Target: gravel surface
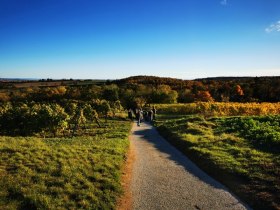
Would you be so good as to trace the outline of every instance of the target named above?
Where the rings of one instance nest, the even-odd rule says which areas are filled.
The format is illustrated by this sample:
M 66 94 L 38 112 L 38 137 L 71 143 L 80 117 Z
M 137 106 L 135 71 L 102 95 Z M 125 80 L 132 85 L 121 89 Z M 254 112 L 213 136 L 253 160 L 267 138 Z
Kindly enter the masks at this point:
M 131 190 L 132 196 L 132 205 L 135 210 L 141 209 L 146 210 L 152 209 L 183 210 L 193 209 L 202 210 L 223 210 L 228 209 L 232 210 L 243 209 L 250 209 L 245 205 L 232 194 L 222 185 L 210 177 L 202 171 L 180 152 L 172 146 L 158 134 L 155 128 L 146 123 L 142 123 L 139 128 L 134 122 L 130 139 L 135 151 L 135 161 L 132 170 Z

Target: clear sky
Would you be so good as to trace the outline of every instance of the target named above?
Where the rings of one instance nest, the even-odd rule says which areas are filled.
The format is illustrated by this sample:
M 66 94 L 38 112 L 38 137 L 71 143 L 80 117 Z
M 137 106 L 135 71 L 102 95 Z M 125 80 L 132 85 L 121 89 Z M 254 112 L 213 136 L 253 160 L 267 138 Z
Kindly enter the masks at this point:
M 0 0 L 0 78 L 32 78 L 115 79 L 138 75 L 150 75 L 190 79 L 206 77 L 225 76 L 280 76 L 280 0 L 275 0 Z

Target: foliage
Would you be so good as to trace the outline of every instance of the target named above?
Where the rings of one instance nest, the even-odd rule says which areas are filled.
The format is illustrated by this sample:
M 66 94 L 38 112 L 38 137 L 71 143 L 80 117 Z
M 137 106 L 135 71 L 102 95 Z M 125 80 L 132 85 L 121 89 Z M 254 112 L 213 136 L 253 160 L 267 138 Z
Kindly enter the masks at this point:
M 178 93 L 176 91 L 172 90 L 170 86 L 166 85 L 159 85 L 159 86 L 155 88 L 151 95 L 150 100 L 153 103 L 176 103 L 177 101 Z
M 105 100 L 111 103 L 119 100 L 126 109 L 135 108 L 140 105 L 141 106 L 152 103 L 179 103 L 201 102 L 211 102 L 215 101 L 220 102 L 280 102 L 280 77 L 243 78 L 212 78 L 197 80 L 182 80 L 170 78 L 139 76 L 119 80 L 97 83 L 92 82 L 70 81 L 53 81 L 29 82 L 17 82 L 19 83 L 8 82 L 0 83 L 0 102 L 14 101 L 29 102 L 33 101 L 40 102 L 55 102 L 59 103 L 66 99 L 83 101 L 88 103 L 93 100 Z
M 74 136 L 79 128 L 80 128 L 81 125 L 84 125 L 85 128 L 86 118 L 84 115 L 84 108 L 80 103 L 76 108 L 74 115 L 71 117 L 70 122 L 73 126 L 71 130 L 72 130 L 72 136 Z
M 91 123 L 89 122 L 95 121 L 100 128 L 101 125 L 99 120 L 99 116 L 105 117 L 107 119 L 112 110 L 108 101 L 104 100 L 96 100 L 92 103 L 88 103 L 75 101 L 68 101 L 64 104 L 65 108 L 56 103 L 33 103 L 35 102 L 27 103 L 3 103 L 0 107 L 0 134 L 5 135 L 10 135 L 14 136 L 18 135 L 25 136 L 37 134 L 44 136 L 51 134 L 55 137 L 57 134 L 65 136 L 70 134 L 75 135 L 82 125 L 85 126 L 86 122 Z M 115 112 L 123 110 L 119 101 L 113 103 Z
M 280 103 L 236 103 L 214 102 L 198 102 L 200 103 L 178 104 L 158 104 L 156 105 L 161 114 L 202 114 L 206 116 L 233 116 L 244 115 L 248 116 L 257 115 L 275 115 L 280 114 Z
M 280 152 L 280 115 L 275 116 L 271 116 L 253 117 L 245 117 L 226 118 L 221 121 L 221 127 L 225 129 L 223 130 L 230 133 L 236 133 L 245 138 L 249 141 L 256 145 L 257 145 L 261 148 L 269 148 L 270 150 L 274 150 Z
M 105 86 L 103 90 L 102 97 L 104 99 L 108 101 L 115 101 L 119 100 L 119 89 L 117 85 L 113 84 L 111 85 Z
M 43 132 L 43 133 L 47 132 L 51 132 L 55 136 L 59 132 L 65 130 L 68 126 L 68 122 L 69 116 L 60 105 L 56 104 L 36 104 L 32 103 L 30 104 L 21 103 L 14 105 L 2 105 L 2 107 L 5 107 L 2 112 L 0 116 L 0 122 L 1 134 L 10 135 L 21 135 L 25 136 L 30 135 L 37 133 Z
M 210 91 L 198 91 L 196 98 L 196 101 L 209 102 L 213 102 L 214 100 L 209 92 Z
M 186 80 L 170 78 L 147 76 L 135 76 L 111 82 L 123 87 L 134 85 L 144 85 L 150 87 L 150 88 L 157 87 L 160 85 L 168 85 L 172 90 L 176 91 L 179 95 L 179 102 L 192 102 L 194 98 L 199 98 L 198 91 L 208 91 L 214 100 L 214 101 L 225 102 L 231 101 L 232 102 L 280 102 L 280 76 L 272 77 L 231 77 L 211 78 L 191 80 Z M 157 101 L 152 103 L 158 103 Z

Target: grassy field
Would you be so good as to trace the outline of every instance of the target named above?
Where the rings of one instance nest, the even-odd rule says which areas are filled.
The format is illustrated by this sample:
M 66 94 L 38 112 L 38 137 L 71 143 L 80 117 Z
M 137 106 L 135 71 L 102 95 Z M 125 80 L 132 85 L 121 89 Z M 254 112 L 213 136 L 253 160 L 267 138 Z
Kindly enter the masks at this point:
M 255 209 L 280 209 L 280 147 L 280 116 L 238 117 L 220 117 L 206 118 L 200 115 L 162 115 L 157 118 L 156 126 L 162 135 L 189 157 L 208 173 L 226 185 L 237 194 L 251 205 Z
M 4 136 L 0 137 L 0 209 L 26 209 L 30 210 L 35 209 L 115 209 L 116 201 L 122 190 L 120 184 L 121 168 L 124 162 L 129 144 L 128 137 L 130 126 L 130 122 L 126 121 L 108 120 L 108 122 L 103 124 L 102 128 L 91 129 L 86 136 L 80 136 L 72 138 L 51 138 L 21 137 L 8 137 Z

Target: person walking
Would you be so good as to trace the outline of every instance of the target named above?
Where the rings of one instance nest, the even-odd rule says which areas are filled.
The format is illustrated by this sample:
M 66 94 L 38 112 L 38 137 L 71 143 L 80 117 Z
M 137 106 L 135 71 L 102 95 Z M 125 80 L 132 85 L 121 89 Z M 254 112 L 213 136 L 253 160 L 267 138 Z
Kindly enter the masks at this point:
M 148 113 L 148 117 L 150 123 L 151 122 L 153 121 L 153 110 L 151 108 Z
M 137 122 L 137 126 L 140 126 L 141 120 L 141 110 L 137 108 L 135 111 L 135 114 Z
M 157 111 L 155 106 L 154 105 L 152 109 L 153 113 L 153 119 L 156 119 L 156 113 Z

